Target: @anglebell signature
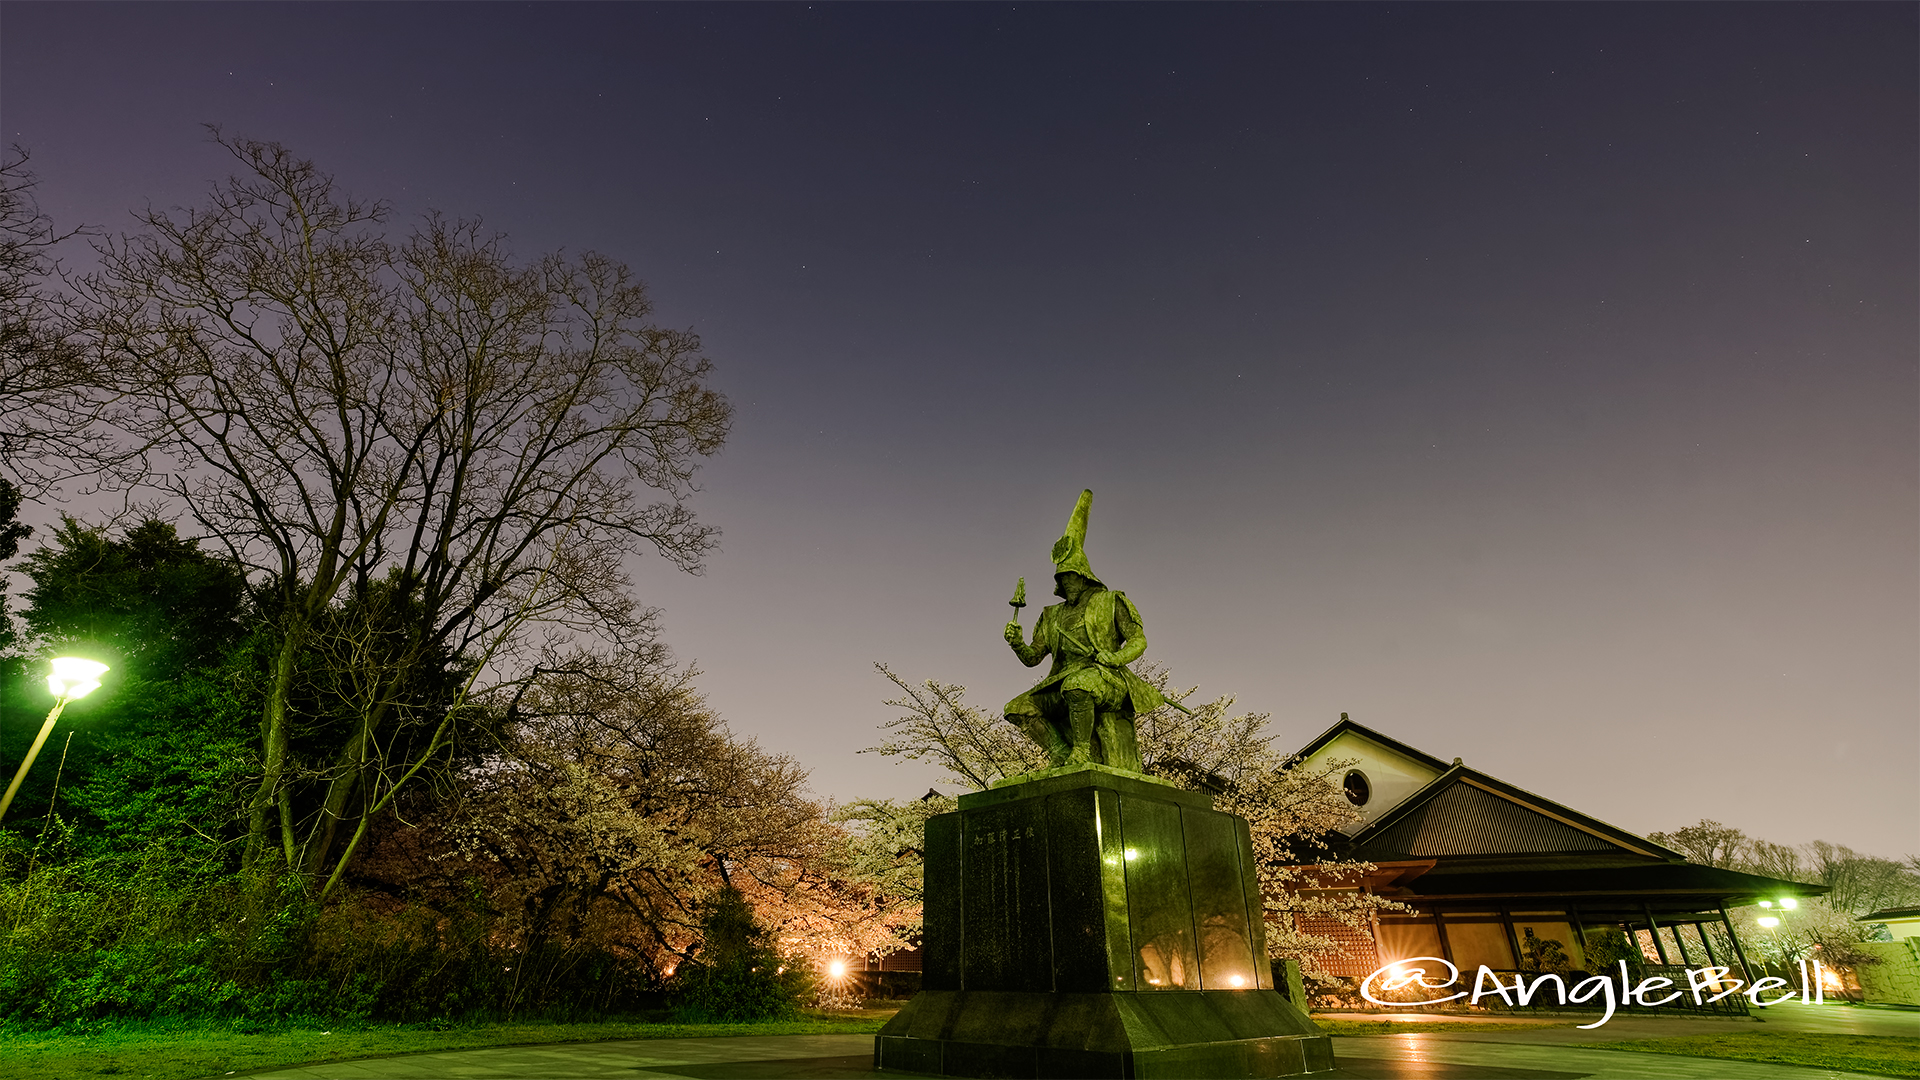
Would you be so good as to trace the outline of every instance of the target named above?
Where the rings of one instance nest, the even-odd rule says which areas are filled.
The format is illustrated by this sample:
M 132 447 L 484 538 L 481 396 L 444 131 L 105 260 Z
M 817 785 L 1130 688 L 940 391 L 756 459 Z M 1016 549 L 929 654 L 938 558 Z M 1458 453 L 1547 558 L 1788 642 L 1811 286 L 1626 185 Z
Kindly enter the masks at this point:
M 1695 1005 L 1711 1004 L 1740 992 L 1756 1007 L 1763 1008 L 1794 1000 L 1823 1004 L 1822 971 L 1819 961 L 1800 961 L 1800 987 L 1772 1000 L 1763 1000 L 1761 994 L 1790 987 L 1788 980 L 1769 976 L 1756 980 L 1750 985 L 1730 976 L 1732 968 L 1717 966 L 1685 969 L 1688 986 L 1682 991 L 1671 979 L 1655 976 L 1633 983 L 1625 960 L 1619 962 L 1619 975 L 1592 975 L 1569 987 L 1562 976 L 1552 973 L 1537 975 L 1529 982 L 1523 974 L 1516 974 L 1512 984 L 1506 984 L 1484 963 L 1477 968 L 1471 989 L 1420 1001 L 1382 1000 L 1374 992 L 1390 993 L 1411 988 L 1427 991 L 1445 990 L 1459 984 L 1460 970 L 1450 961 L 1437 957 L 1414 957 L 1385 965 L 1365 977 L 1360 988 L 1363 998 L 1379 1006 L 1402 1007 L 1433 1005 L 1468 998 L 1468 1005 L 1478 1005 L 1484 997 L 1498 997 L 1509 1007 L 1526 1007 L 1551 984 L 1554 996 L 1542 999 L 1542 1004 L 1586 1004 L 1599 999 L 1605 1014 L 1594 1023 L 1578 1025 L 1581 1029 L 1597 1028 L 1610 1020 L 1620 1004 L 1654 1007 L 1671 1003 L 1690 993 Z M 1445 972 L 1445 979 L 1430 981 L 1427 963 L 1439 965 Z M 1670 994 L 1650 1000 L 1648 996 L 1672 989 Z

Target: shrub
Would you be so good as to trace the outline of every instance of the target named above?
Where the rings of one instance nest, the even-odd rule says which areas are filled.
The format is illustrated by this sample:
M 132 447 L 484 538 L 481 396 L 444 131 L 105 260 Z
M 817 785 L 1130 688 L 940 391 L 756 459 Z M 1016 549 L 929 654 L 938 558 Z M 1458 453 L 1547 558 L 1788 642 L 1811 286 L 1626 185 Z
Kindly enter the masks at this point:
M 670 988 L 675 993 L 675 1013 L 681 1019 L 691 1022 L 738 1022 L 789 1018 L 797 1014 L 796 999 L 810 989 L 805 963 L 784 964 L 739 891 L 728 886 L 711 901 L 703 921 L 704 938 L 700 956 L 681 965 Z
M 1616 927 L 1587 929 L 1584 937 L 1585 969 L 1592 971 L 1606 971 L 1622 960 L 1637 966 L 1646 962 L 1640 948 L 1629 940 L 1624 932 Z
M 496 915 L 480 905 L 437 907 L 380 896 L 350 895 L 321 909 L 292 878 L 263 895 L 238 876 L 204 866 L 158 844 L 137 859 L 90 859 L 24 871 L 25 862 L 0 849 L 0 1021 L 28 1027 L 62 1026 L 102 1019 L 230 1019 L 265 1029 L 308 1020 L 336 1024 L 375 1019 L 409 1021 L 490 1019 L 516 1016 L 578 1021 L 632 1013 L 650 1004 L 651 987 L 633 965 L 594 943 L 551 944 L 527 951 L 495 945 Z M 753 993 L 729 987 L 719 999 L 754 1001 Z

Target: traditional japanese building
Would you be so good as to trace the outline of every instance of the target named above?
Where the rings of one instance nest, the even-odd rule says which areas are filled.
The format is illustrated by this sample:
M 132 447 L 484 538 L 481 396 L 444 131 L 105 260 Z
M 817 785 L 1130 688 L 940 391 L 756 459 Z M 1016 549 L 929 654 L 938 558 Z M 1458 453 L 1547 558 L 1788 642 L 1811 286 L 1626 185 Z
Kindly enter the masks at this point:
M 1584 945 L 1589 930 L 1616 926 L 1631 935 L 1654 964 L 1685 966 L 1725 965 L 1740 974 L 1747 960 L 1725 911 L 1731 906 L 1824 894 L 1825 888 L 1690 863 L 1684 855 L 1469 767 L 1458 758 L 1443 760 L 1350 720 L 1342 719 L 1299 751 L 1294 760 L 1309 768 L 1347 760 L 1341 780 L 1348 799 L 1364 816 L 1350 834 L 1334 838 L 1337 853 L 1377 867 L 1363 880 L 1340 885 L 1371 890 L 1413 909 L 1408 913 L 1380 916 L 1368 933 L 1330 922 L 1303 923 L 1302 929 L 1340 939 L 1346 953 L 1329 965 L 1333 974 L 1361 976 L 1397 960 L 1420 956 L 1442 957 L 1468 972 L 1483 964 L 1496 971 L 1521 971 L 1556 942 L 1573 969 L 1587 967 Z M 1704 930 L 1714 923 L 1725 929 L 1718 946 Z

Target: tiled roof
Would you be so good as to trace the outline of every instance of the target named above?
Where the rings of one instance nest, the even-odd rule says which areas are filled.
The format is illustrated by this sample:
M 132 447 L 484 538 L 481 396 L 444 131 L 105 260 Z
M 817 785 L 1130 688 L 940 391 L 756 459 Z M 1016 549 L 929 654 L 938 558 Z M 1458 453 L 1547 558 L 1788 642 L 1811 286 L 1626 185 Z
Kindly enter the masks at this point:
M 1920 907 L 1882 909 L 1860 917 L 1855 922 L 1870 923 L 1894 920 L 1908 920 L 1920 917 Z
M 1366 860 L 1402 855 L 1423 858 L 1437 856 L 1602 851 L 1613 850 L 1618 846 L 1604 838 L 1571 826 L 1481 788 L 1458 781 L 1390 823 L 1373 836 L 1365 838 L 1355 856 Z

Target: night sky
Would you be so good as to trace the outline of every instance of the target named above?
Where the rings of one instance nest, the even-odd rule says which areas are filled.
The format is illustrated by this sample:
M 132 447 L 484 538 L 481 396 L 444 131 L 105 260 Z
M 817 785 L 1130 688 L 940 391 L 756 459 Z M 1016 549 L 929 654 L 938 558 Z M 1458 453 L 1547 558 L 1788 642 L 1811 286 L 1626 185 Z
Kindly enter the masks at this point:
M 1047 582 L 1050 550 L 1081 487 L 1096 491 L 1088 548 L 1095 570 L 1142 606 L 1155 659 L 1205 697 L 1234 692 L 1292 749 L 1340 715 L 1641 833 L 1712 817 L 1781 843 L 1823 838 L 1890 856 L 1920 850 L 1920 431 L 1916 378 L 1916 7 L 1911 4 L 1496 5 L 119 5 L 6 3 L 0 10 L 0 124 L 30 152 L 57 222 L 126 229 L 131 208 L 195 203 L 231 163 L 198 125 L 283 142 L 410 220 L 431 209 L 484 217 L 521 251 L 601 249 L 651 282 L 661 321 L 700 332 L 739 414 L 729 446 L 704 472 L 697 510 L 725 533 L 704 577 L 637 560 L 637 587 L 734 729 L 801 760 L 825 797 L 917 796 L 934 774 L 854 752 L 877 741 L 890 687 L 870 665 L 961 683 L 992 709 L 1032 681 L 999 639 L 1015 577 Z

